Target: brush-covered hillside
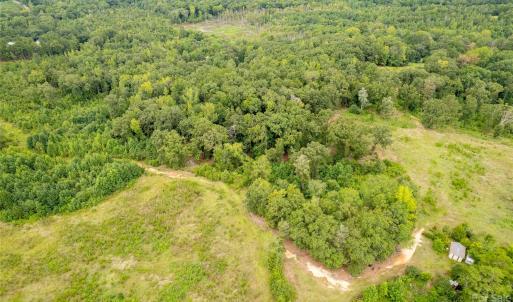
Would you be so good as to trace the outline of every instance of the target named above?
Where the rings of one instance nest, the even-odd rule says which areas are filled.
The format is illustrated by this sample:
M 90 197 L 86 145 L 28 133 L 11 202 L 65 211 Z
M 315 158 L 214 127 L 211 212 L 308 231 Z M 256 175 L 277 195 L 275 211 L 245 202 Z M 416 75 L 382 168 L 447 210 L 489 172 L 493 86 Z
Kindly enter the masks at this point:
M 2 223 L 0 227 L 0 261 L 2 268 L 0 279 L 0 300 L 7 301 L 186 301 L 269 301 L 271 297 L 269 282 L 268 258 L 273 248 L 273 238 L 269 232 L 263 231 L 249 220 L 239 196 L 222 184 L 186 179 L 172 179 L 166 176 L 144 175 L 127 189 L 108 198 L 97 206 L 66 215 L 54 216 L 32 223 L 17 225 Z

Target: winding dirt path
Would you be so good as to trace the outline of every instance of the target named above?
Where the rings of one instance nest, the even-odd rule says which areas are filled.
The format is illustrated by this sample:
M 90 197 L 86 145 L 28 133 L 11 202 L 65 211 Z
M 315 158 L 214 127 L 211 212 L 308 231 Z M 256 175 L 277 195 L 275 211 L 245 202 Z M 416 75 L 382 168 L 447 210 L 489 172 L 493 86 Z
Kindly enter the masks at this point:
M 336 289 L 341 291 L 346 292 L 351 290 L 351 284 L 355 281 L 362 282 L 368 280 L 375 280 L 377 277 L 394 268 L 401 267 L 405 267 L 411 260 L 416 250 L 422 243 L 422 236 L 425 228 L 421 228 L 413 233 L 413 242 L 411 246 L 402 249 L 385 261 L 380 263 L 377 263 L 369 267 L 358 277 L 354 277 L 342 268 L 333 270 L 328 268 L 323 264 L 312 258 L 308 252 L 299 248 L 290 240 L 284 240 L 285 254 L 286 259 L 299 265 L 303 270 L 307 271 L 316 278 L 322 279 L 327 287 Z M 268 227 L 264 219 L 251 213 L 250 217 L 255 224 L 278 235 L 277 231 Z
M 301 268 L 310 273 L 315 277 L 323 280 L 327 287 L 337 289 L 343 292 L 350 291 L 352 282 L 356 279 L 360 282 L 366 280 L 370 280 L 390 269 L 403 266 L 410 262 L 416 250 L 422 244 L 422 236 L 424 228 L 415 231 L 413 235 L 413 243 L 410 247 L 402 249 L 394 255 L 384 262 L 375 264 L 368 268 L 358 277 L 353 277 L 343 269 L 332 270 L 327 268 L 321 263 L 315 260 L 305 251 L 300 249 L 290 240 L 284 240 L 285 252 L 285 259 L 296 262 Z M 153 174 L 165 176 L 174 179 L 192 179 L 204 182 L 209 180 L 196 176 L 191 172 L 176 170 L 172 170 L 165 168 L 157 168 L 138 162 L 137 164 L 148 172 Z M 263 218 L 250 213 L 250 219 L 261 228 L 267 231 L 277 234 L 277 231 L 269 227 Z
M 172 170 L 151 167 L 144 164 L 139 163 L 139 167 L 140 166 L 150 173 L 164 176 L 175 179 L 194 178 L 195 176 L 194 174 L 186 171 Z

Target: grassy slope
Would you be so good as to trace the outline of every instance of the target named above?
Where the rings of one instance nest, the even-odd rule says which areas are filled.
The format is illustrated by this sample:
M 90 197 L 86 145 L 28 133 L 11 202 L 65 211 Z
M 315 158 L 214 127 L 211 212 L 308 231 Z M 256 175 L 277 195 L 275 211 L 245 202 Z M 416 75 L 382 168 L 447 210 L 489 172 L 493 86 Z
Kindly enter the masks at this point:
M 421 217 L 421 224 L 431 226 L 443 224 L 452 225 L 467 222 L 475 232 L 491 234 L 502 244 L 511 243 L 513 239 L 513 147 L 508 144 L 488 138 L 481 138 L 451 130 L 441 131 L 428 130 L 420 126 L 410 129 L 397 129 L 395 133 L 395 141 L 391 148 L 385 152 L 385 156 L 401 163 L 413 179 L 420 187 L 422 192 L 431 189 L 435 192 L 439 210 L 435 213 L 427 213 Z
M 336 113 L 335 118 L 342 114 L 352 118 L 364 120 L 375 125 L 380 124 L 390 126 L 393 130 L 393 144 L 384 151 L 379 152 L 381 157 L 400 163 L 419 188 L 421 198 L 431 189 L 436 200 L 436 206 L 430 206 L 420 201 L 419 226 L 427 227 L 448 225 L 452 226 L 467 222 L 475 232 L 493 235 L 500 244 L 510 244 L 513 240 L 513 141 L 506 139 L 495 139 L 470 132 L 452 129 L 429 130 L 423 127 L 418 120 L 413 117 L 402 114 L 387 120 L 382 119 L 374 114 L 356 115 L 344 111 Z
M 143 176 L 129 189 L 115 195 L 96 207 L 61 216 L 54 216 L 38 222 L 17 226 L 0 223 L 0 264 L 2 271 L 0 278 L 0 300 L 5 301 L 44 299 L 62 301 L 78 300 L 82 301 L 113 300 L 123 297 L 138 301 L 153 301 L 157 300 L 174 301 L 192 300 L 199 301 L 266 301 L 270 300 L 265 259 L 268 245 L 272 239 L 272 235 L 261 230 L 248 219 L 239 196 L 226 188 L 223 184 L 171 179 L 161 176 Z
M 493 235 L 500 244 L 508 244 L 513 243 L 513 162 L 511 141 L 480 137 L 473 134 L 450 129 L 436 131 L 425 129 L 419 123 L 413 128 L 397 128 L 394 132 L 394 142 L 390 148 L 384 152 L 384 157 L 400 162 L 418 186 L 422 196 L 431 188 L 436 198 L 436 209 L 426 204 L 424 212 L 419 215 L 419 225 L 428 227 L 448 225 L 452 226 L 462 223 L 468 223 L 475 232 Z M 424 245 L 419 248 L 410 263 L 433 274 L 442 273 L 448 270 L 451 264 L 445 256 L 438 255 L 431 249 L 429 240 L 425 240 Z

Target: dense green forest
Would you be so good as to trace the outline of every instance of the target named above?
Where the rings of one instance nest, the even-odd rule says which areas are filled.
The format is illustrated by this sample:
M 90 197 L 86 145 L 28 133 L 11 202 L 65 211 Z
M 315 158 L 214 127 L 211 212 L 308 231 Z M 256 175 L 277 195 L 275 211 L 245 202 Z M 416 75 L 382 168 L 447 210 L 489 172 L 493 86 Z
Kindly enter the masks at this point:
M 86 205 L 90 205 L 121 187 L 130 180 L 135 178 L 141 174 L 142 169 L 133 164 L 117 162 L 112 161 L 108 156 L 98 154 L 86 155 L 83 159 L 76 158 L 69 162 L 42 155 L 27 153 L 15 153 L 8 152 L 0 154 L 0 219 L 8 221 L 32 217 L 40 217 L 59 212 L 76 210 Z
M 371 113 L 390 121 L 406 113 L 416 116 L 426 128 L 439 129 L 449 127 L 477 132 L 485 136 L 513 138 L 513 5 L 512 1 L 456 0 L 380 0 L 366 1 L 248 0 L 139 1 L 117 0 L 0 1 L 0 119 L 24 134 L 20 144 L 19 134 L 0 127 L 0 219 L 7 222 L 33 219 L 90 206 L 129 183 L 143 173 L 133 160 L 177 169 L 195 165 L 195 173 L 245 190 L 247 209 L 264 218 L 270 226 L 331 269 L 344 267 L 355 276 L 373 263 L 385 260 L 410 239 L 416 224 L 420 193 L 401 165 L 379 157 L 377 153 L 392 144 L 391 130 L 385 125 L 360 121 L 356 116 Z M 476 247 L 472 251 L 478 263 L 474 267 L 455 266 L 450 274 L 462 282 L 460 294 L 412 268 L 403 278 L 364 291 L 362 301 L 410 301 L 414 295 L 421 301 L 467 301 L 472 294 L 512 296 L 512 248 L 491 247 L 485 251 Z M 183 23 L 243 19 L 246 26 L 268 29 L 256 37 L 227 38 L 184 28 Z M 447 245 L 447 233 L 432 231 L 433 239 Z M 294 299 L 293 291 L 283 284 L 283 301 Z M 472 237 L 469 230 L 468 241 L 477 246 L 490 245 Z M 489 276 L 498 279 L 492 284 L 476 282 Z M 275 265 L 281 266 L 281 258 L 275 254 Z M 281 270 L 277 270 L 278 283 L 283 281 Z

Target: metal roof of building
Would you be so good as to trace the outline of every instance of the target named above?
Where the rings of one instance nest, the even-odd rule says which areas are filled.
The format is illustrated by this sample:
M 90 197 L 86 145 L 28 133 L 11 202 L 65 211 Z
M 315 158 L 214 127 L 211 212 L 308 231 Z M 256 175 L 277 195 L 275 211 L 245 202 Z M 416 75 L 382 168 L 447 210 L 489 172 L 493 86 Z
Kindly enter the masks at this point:
M 458 257 L 463 258 L 461 259 L 465 258 L 466 252 L 466 247 L 461 244 L 462 243 L 456 242 L 451 242 L 450 247 L 449 253 L 457 256 Z

